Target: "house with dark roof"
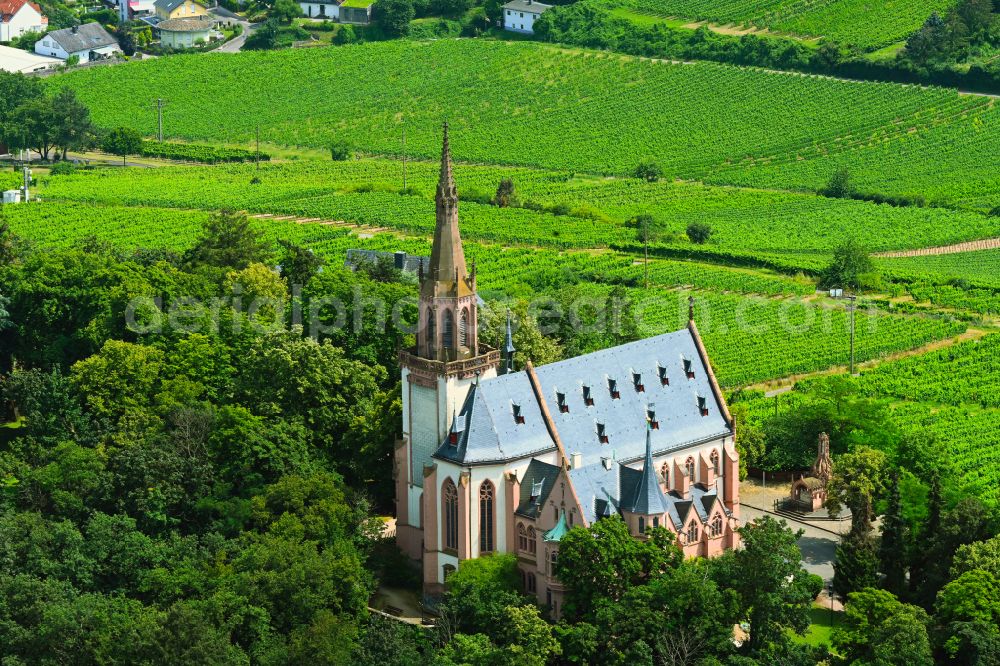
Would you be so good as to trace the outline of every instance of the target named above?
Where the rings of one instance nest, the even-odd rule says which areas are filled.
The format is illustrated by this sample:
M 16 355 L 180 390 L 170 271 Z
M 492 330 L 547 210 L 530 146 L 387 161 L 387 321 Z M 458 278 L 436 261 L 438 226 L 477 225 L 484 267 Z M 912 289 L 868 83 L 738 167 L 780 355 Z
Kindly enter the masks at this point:
M 738 545 L 739 491 L 734 425 L 690 312 L 687 328 L 537 367 L 514 368 L 512 326 L 509 320 L 502 351 L 478 343 L 476 269 L 467 268 L 458 227 L 458 199 L 452 171 L 446 124 L 440 178 L 436 198 L 437 218 L 430 262 L 420 273 L 419 314 L 415 348 L 400 353 L 403 392 L 403 428 L 395 450 L 397 544 L 422 565 L 426 593 L 442 592 L 446 577 L 464 560 L 495 552 L 517 553 L 525 590 L 559 613 L 563 590 L 554 571 L 560 540 L 567 531 L 618 515 L 639 540 L 658 528 L 671 533 L 687 556 L 713 556 Z
M 66 60 L 74 56 L 78 57 L 80 63 L 84 63 L 107 58 L 121 51 L 117 39 L 112 36 L 98 23 L 87 23 L 81 25 L 51 32 L 35 43 L 34 50 L 37 54 Z
M 26 33 L 31 32 L 44 33 L 48 26 L 48 18 L 44 16 L 39 5 L 29 0 L 0 0 L 0 42 L 9 42 L 20 37 Z

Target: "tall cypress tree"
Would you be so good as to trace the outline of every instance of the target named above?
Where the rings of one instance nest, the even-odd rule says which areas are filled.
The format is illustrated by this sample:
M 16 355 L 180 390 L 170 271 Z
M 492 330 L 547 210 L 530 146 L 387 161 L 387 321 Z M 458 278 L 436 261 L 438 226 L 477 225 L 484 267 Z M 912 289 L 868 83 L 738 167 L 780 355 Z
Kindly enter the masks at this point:
M 881 540 L 879 553 L 881 570 L 884 575 L 883 587 L 898 597 L 902 593 L 905 580 L 905 527 L 902 515 L 899 476 L 897 471 L 892 478 L 888 508 L 883 520 Z
M 943 505 L 942 490 L 939 476 L 936 472 L 931 479 L 931 486 L 928 501 L 928 518 L 924 527 L 921 531 L 920 540 L 923 545 L 919 552 L 914 553 L 910 570 L 910 585 L 911 597 L 916 600 L 923 597 L 922 591 L 926 585 L 929 565 L 929 559 L 935 556 L 931 546 L 939 535 L 942 521 Z

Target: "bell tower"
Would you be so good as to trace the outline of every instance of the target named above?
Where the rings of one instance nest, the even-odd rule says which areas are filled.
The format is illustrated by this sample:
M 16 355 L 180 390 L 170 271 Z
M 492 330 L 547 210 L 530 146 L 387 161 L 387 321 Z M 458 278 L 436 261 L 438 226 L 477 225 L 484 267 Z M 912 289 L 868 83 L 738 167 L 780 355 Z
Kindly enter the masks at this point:
M 421 270 L 419 319 L 417 337 L 417 355 L 422 358 L 447 362 L 475 357 L 478 353 L 477 307 L 475 265 L 470 276 L 468 272 L 458 224 L 458 197 L 452 169 L 447 122 L 445 122 L 440 175 L 436 193 L 436 224 L 429 267 Z
M 397 544 L 414 559 L 425 559 L 425 569 L 441 549 L 436 514 L 440 507 L 440 488 L 434 487 L 436 478 L 433 454 L 446 439 L 456 414 L 460 413 L 469 390 L 476 381 L 496 377 L 500 353 L 479 344 L 475 265 L 468 271 L 459 230 L 458 197 L 451 161 L 448 126 L 445 122 L 439 182 L 436 193 L 436 222 L 430 260 L 421 266 L 418 322 L 415 348 L 400 352 L 403 412 L 402 438 L 397 441 L 394 470 L 396 494 Z

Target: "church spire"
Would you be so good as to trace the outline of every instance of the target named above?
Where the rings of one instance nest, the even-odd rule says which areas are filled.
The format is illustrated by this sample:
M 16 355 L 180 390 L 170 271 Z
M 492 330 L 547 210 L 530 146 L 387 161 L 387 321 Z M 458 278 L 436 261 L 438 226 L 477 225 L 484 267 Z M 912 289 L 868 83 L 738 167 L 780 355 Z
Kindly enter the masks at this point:
M 458 195 L 452 167 L 447 123 L 444 123 L 440 178 L 436 194 L 436 221 L 430 260 L 420 274 L 420 315 L 417 336 L 417 354 L 424 358 L 448 362 L 477 356 L 479 352 L 475 267 L 471 275 L 468 273 L 459 230 L 458 207 Z
M 458 196 L 452 168 L 448 130 L 448 124 L 444 123 L 444 130 L 440 176 L 436 194 L 436 223 L 429 270 L 429 276 L 432 281 L 454 283 L 465 281 L 468 275 L 458 224 Z
M 652 428 L 647 421 L 645 458 L 641 476 L 636 488 L 635 500 L 632 512 L 638 514 L 650 515 L 661 514 L 667 510 L 667 504 L 658 480 L 653 461 L 651 437 Z
M 501 369 L 502 374 L 510 373 L 514 371 L 514 354 L 516 350 L 513 341 L 511 318 L 510 310 L 508 308 L 506 320 L 506 329 L 504 346 L 502 352 L 503 359 L 504 363 Z

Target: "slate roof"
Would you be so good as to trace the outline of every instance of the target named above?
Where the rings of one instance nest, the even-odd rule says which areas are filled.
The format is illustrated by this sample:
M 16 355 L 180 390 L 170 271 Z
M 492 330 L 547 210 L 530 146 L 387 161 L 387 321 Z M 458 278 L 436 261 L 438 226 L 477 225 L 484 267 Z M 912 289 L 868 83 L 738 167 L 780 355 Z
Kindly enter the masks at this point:
M 631 487 L 627 488 L 623 478 L 622 489 L 622 505 L 633 513 L 647 515 L 664 513 L 667 508 L 667 502 L 659 482 L 653 463 L 651 440 L 651 430 L 647 425 L 646 436 L 646 450 L 643 467 L 639 472 L 639 477 Z M 628 490 L 628 496 L 624 493 Z
M 553 6 L 543 3 L 525 0 L 510 0 L 512 1 L 507 3 L 502 7 L 512 11 L 525 12 L 536 14 L 540 14 Z
M 528 518 L 537 518 L 557 479 L 561 468 L 556 465 L 552 465 L 534 458 L 529 464 L 521 481 L 519 503 L 515 513 Z M 536 488 L 539 492 L 535 495 Z
M 154 6 L 158 9 L 162 9 L 169 13 L 171 12 L 179 6 L 184 3 L 185 0 L 156 0 Z M 204 3 L 195 1 L 204 8 Z
M 393 260 L 395 267 L 405 272 L 415 274 L 419 272 L 421 262 L 429 263 L 429 257 L 414 255 L 403 252 L 392 252 L 357 249 L 348 249 L 345 261 L 345 267 L 355 269 L 364 261 L 374 263 L 381 259 L 389 259 Z
M 689 499 L 685 499 L 673 492 L 660 493 L 662 510 L 654 509 L 635 511 L 636 507 L 644 510 L 646 507 L 637 506 L 635 489 L 643 475 L 642 470 L 615 463 L 608 469 L 602 464 L 569 470 L 568 475 L 582 506 L 583 515 L 589 525 L 597 520 L 625 510 L 647 515 L 665 512 L 676 530 L 680 530 L 690 516 L 690 511 L 695 511 L 703 522 L 707 521 L 711 511 L 719 497 L 718 487 L 705 488 L 700 485 L 693 485 L 690 489 Z
M 685 329 L 535 368 L 550 415 L 568 454 L 581 453 L 583 468 L 599 465 L 607 456 L 626 463 L 638 462 L 644 456 L 647 413 L 651 410 L 659 424 L 650 441 L 654 455 L 733 434 L 715 394 L 691 331 Z M 556 448 L 545 426 L 527 374 L 523 371 L 486 379 L 471 390 L 458 416 L 465 426 L 456 446 L 444 441 L 434 457 L 462 464 L 485 464 L 527 458 Z M 615 380 L 619 398 L 612 397 L 608 379 Z M 516 423 L 512 406 L 517 405 L 524 422 Z M 587 405 L 582 391 L 587 386 L 594 404 Z M 686 377 L 684 359 L 689 360 L 693 378 Z M 608 442 L 600 441 L 597 425 L 602 425 Z M 704 398 L 707 415 L 703 416 L 697 397 Z M 565 411 L 559 408 L 559 394 L 564 395 Z M 662 370 L 669 383 L 663 385 L 658 368 Z M 637 391 L 634 374 L 644 390 Z
M 68 28 L 51 32 L 45 37 L 53 40 L 65 51 L 70 54 L 77 52 L 95 49 L 118 44 L 117 40 L 113 37 L 98 23 L 86 23 L 76 27 L 76 33 L 73 28 Z

